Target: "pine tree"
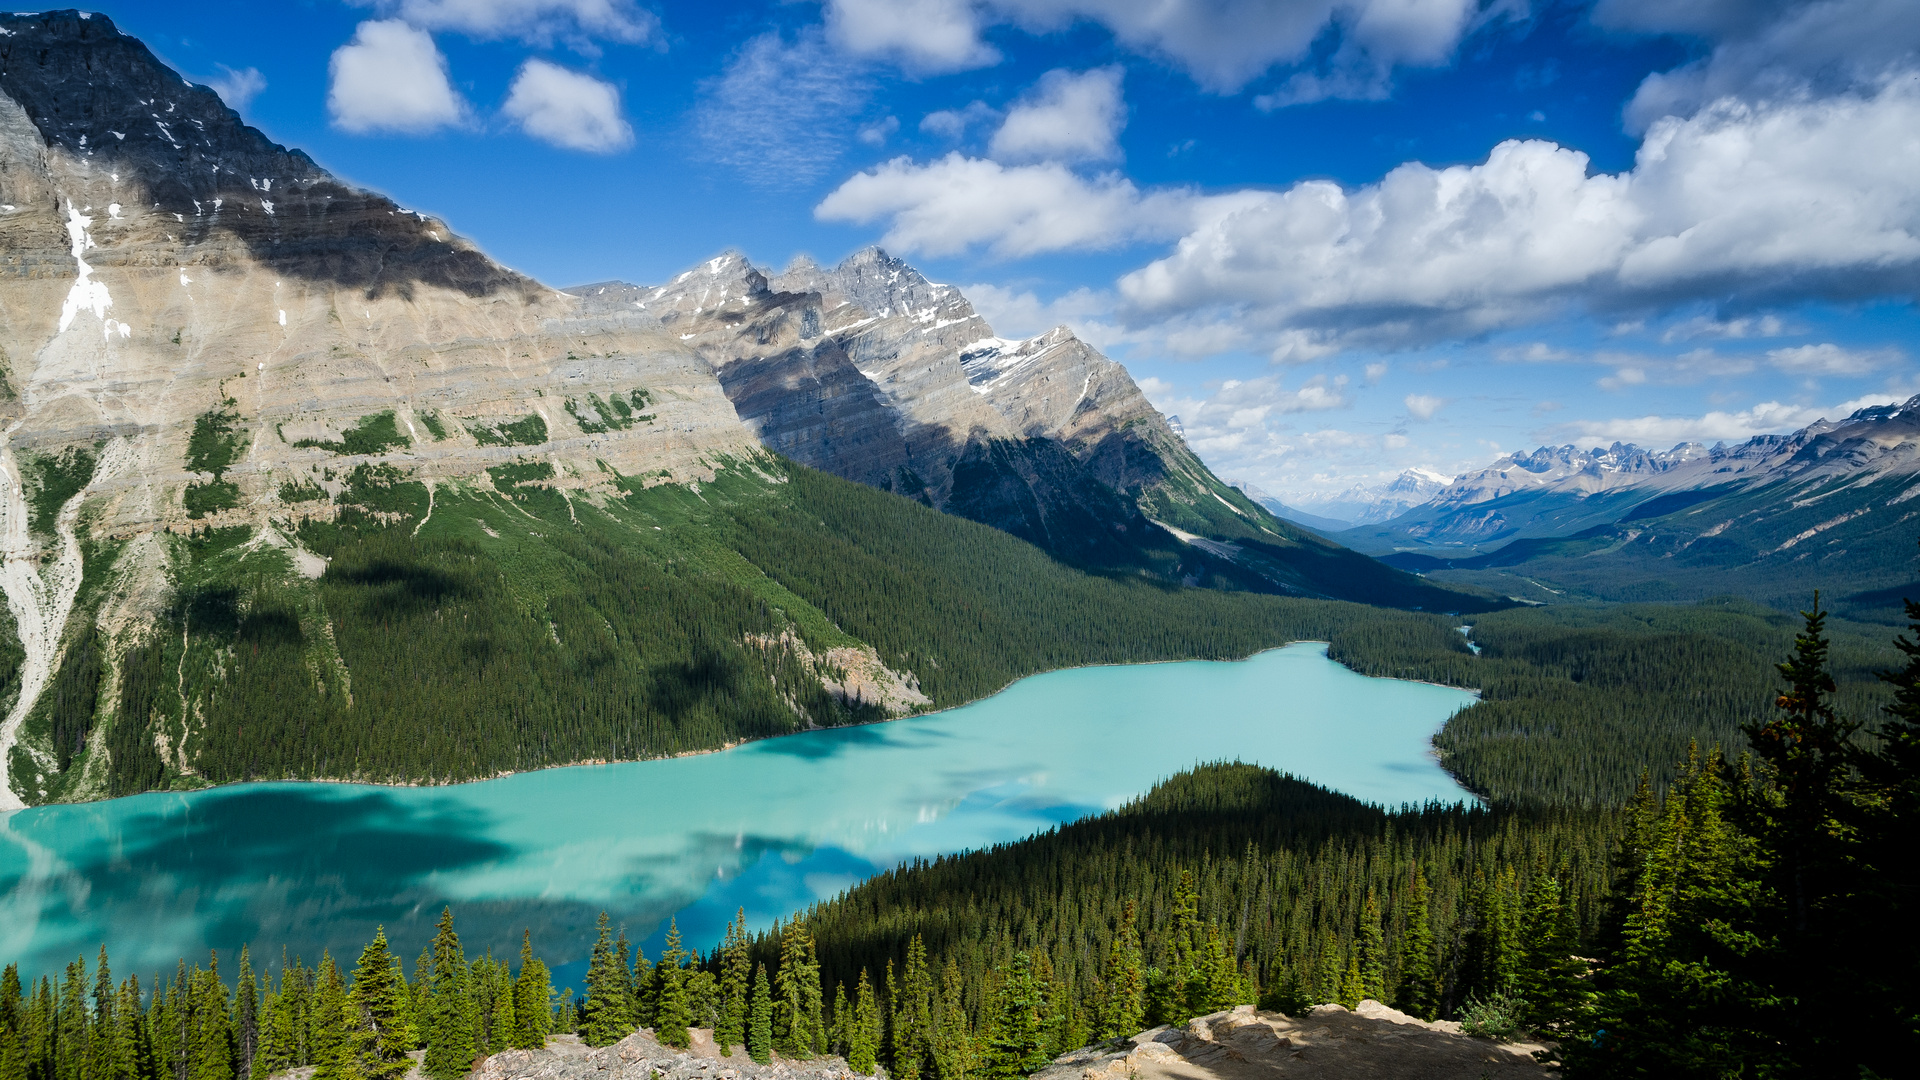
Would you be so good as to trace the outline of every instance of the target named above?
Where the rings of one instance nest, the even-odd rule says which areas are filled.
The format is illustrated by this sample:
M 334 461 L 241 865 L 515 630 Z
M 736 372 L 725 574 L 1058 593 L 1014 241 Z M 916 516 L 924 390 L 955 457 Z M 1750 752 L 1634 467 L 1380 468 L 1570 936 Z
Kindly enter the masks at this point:
M 430 974 L 431 1006 L 422 1072 L 436 1080 L 456 1080 L 470 1070 L 475 1054 L 472 1007 L 469 984 L 470 974 L 449 907 L 444 909 L 433 940 Z
M 1343 969 L 1341 965 L 1341 951 L 1337 934 L 1326 933 L 1322 935 L 1323 945 L 1315 987 L 1315 1003 L 1339 1003 L 1343 979 Z
M 151 1080 L 151 1054 L 145 1038 L 141 988 L 137 977 L 130 975 L 118 988 L 111 1035 L 113 1045 L 110 1076 L 113 1080 Z
M 917 932 L 909 942 L 899 990 L 892 1000 L 892 1020 L 890 1037 L 891 1075 L 897 1080 L 920 1080 L 930 1060 L 933 1001 L 933 986 L 923 939 Z
M 628 1031 L 641 1027 L 651 1027 L 655 1021 L 658 1004 L 657 965 L 651 964 L 642 949 L 633 949 L 627 985 L 626 1012 Z M 624 968 L 628 964 L 629 948 L 623 930 L 617 944 L 617 963 Z
M 401 1080 L 412 1066 L 407 1055 L 413 1041 L 398 958 L 390 952 L 382 926 L 359 957 L 345 1005 L 346 1028 L 343 1049 L 343 1076 L 348 1080 Z
M 83 956 L 67 965 L 55 1014 L 53 1057 L 54 1080 L 85 1080 L 85 1069 L 89 1057 L 91 1028 L 87 1004 L 87 967 Z
M 749 1057 L 754 1062 L 764 1065 L 770 1063 L 773 1043 L 773 1002 L 764 963 L 756 966 L 749 1012 L 749 1021 L 746 1042 Z
M 1140 942 L 1136 924 L 1136 906 L 1131 899 L 1125 903 L 1120 922 L 1112 938 L 1103 979 L 1099 1033 L 1105 1039 L 1128 1037 L 1142 1029 L 1145 1009 L 1145 984 Z
M 414 1049 L 424 1049 L 432 1020 L 432 953 L 430 944 L 423 947 L 415 962 L 410 997 L 412 1012 L 412 1027 L 414 1038 Z
M 723 1057 L 731 1054 L 731 1047 L 745 1044 L 749 1008 L 751 960 L 743 907 L 728 928 L 722 949 L 719 1018 L 714 1030 L 715 1041 Z
M 1394 1001 L 1395 1007 L 1415 1017 L 1430 1020 L 1437 1018 L 1440 991 L 1429 905 L 1429 892 L 1424 870 L 1416 862 L 1411 869 L 1405 920 L 1401 936 L 1400 978 Z
M 0 1080 L 29 1080 L 29 1053 L 24 1033 L 27 1017 L 27 1011 L 17 965 L 8 963 L 0 974 Z
M 814 944 L 803 920 L 797 918 L 788 924 L 780 940 L 780 961 L 775 976 L 775 1046 L 783 1053 L 796 1058 L 824 1052 L 826 1039 L 823 992 Z
M 1386 949 L 1380 911 L 1374 890 L 1369 887 L 1364 900 L 1358 944 L 1358 961 L 1360 984 L 1360 998 L 1385 1002 L 1388 996 L 1386 990 Z
M 854 1072 L 864 1075 L 874 1075 L 877 1063 L 877 1052 L 881 1038 L 880 1023 L 880 1012 L 867 971 L 862 968 L 856 990 L 851 1021 L 847 1029 L 848 1065 Z
M 843 984 L 836 983 L 831 1007 L 829 1013 L 828 1038 L 827 1052 L 844 1056 L 848 1053 L 847 1036 L 852 1011 Z
M 91 1020 L 84 1074 L 89 1080 L 110 1080 L 113 1074 L 113 1045 L 114 1016 L 117 994 L 111 976 L 107 951 L 104 944 L 100 950 L 96 966 L 93 994 L 94 1008 Z
M 248 946 L 242 945 L 237 978 L 234 1020 L 237 1076 L 245 1077 L 251 1076 L 253 1058 L 258 1050 L 259 1036 L 259 996 L 256 976 L 252 966 Z M 104 969 L 105 952 L 103 948 L 102 965 Z
M 602 911 L 597 924 L 597 939 L 592 951 L 587 974 L 587 997 L 582 1009 L 582 1037 L 589 1046 L 606 1046 L 617 1042 L 631 1031 L 627 1003 L 632 993 L 628 973 L 614 947 L 610 922 L 607 913 Z
M 656 970 L 657 1002 L 654 1022 L 655 1038 L 665 1046 L 684 1048 L 691 1042 L 688 1028 L 690 1019 L 685 982 L 686 974 L 682 966 L 685 956 L 676 919 L 671 919 L 666 942 L 666 949 Z
M 964 977 L 957 963 L 950 957 L 943 968 L 934 1036 L 934 1061 L 937 1080 L 973 1080 L 978 1067 L 978 1055 L 972 1026 L 964 1002 Z
M 984 1075 L 995 1080 L 1011 1080 L 1029 1075 L 1045 1065 L 1047 1060 L 1042 1017 L 1043 1001 L 1034 980 L 1032 957 L 1023 951 L 1014 954 L 1001 980 L 992 1024 L 989 1030 L 984 1063 Z
M 1535 873 L 1527 891 L 1521 928 L 1520 961 L 1514 990 L 1523 1003 L 1523 1020 L 1532 1028 L 1542 1030 L 1561 1027 L 1574 1018 L 1579 1006 L 1581 967 L 1573 957 L 1577 932 L 1570 909 L 1563 902 L 1559 879 L 1543 870 Z
M 234 1042 L 229 999 L 225 985 L 218 973 L 217 954 L 210 957 L 210 968 L 205 972 L 196 972 L 194 978 L 193 1006 L 194 1018 L 193 1061 L 190 1080 L 234 1080 Z
M 545 964 L 531 953 L 530 928 L 523 931 L 523 943 L 520 956 L 521 967 L 513 988 L 515 1031 L 512 1046 L 518 1049 L 542 1049 L 553 1029 L 553 991 L 550 974 Z

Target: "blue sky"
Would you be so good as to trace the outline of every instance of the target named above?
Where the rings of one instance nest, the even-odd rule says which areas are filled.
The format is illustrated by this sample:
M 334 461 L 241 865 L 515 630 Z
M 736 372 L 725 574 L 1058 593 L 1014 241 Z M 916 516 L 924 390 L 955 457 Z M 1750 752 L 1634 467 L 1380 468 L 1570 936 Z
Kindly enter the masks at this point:
M 961 285 L 1004 337 L 1066 323 L 1122 361 L 1216 470 L 1299 502 L 1420 466 L 1451 475 L 1536 444 L 1737 440 L 1919 392 L 1920 318 L 1920 23 L 1909 0 L 1597 0 L 838 0 L 729 4 L 620 0 L 133 0 L 98 7 L 192 79 L 212 83 L 254 124 L 344 177 L 442 217 L 501 261 L 559 286 L 609 279 L 655 282 L 728 247 L 775 268 L 804 252 L 826 263 L 877 241 L 937 279 Z

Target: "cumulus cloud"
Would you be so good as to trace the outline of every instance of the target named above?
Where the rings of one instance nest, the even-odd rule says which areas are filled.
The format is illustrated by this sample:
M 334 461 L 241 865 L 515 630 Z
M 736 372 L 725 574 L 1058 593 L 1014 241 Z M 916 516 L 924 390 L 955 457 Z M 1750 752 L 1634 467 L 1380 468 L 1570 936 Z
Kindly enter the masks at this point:
M 1860 350 L 1846 349 L 1831 342 L 1770 350 L 1766 355 L 1771 365 L 1781 371 L 1795 374 L 1852 376 L 1865 374 L 1900 362 L 1904 356 L 1898 349 Z
M 333 52 L 329 67 L 331 80 L 327 104 L 334 125 L 348 132 L 363 134 L 386 132 L 420 134 L 464 122 L 468 107 L 450 83 L 447 63 L 428 33 L 398 20 L 375 20 L 359 23 L 353 40 Z
M 1431 420 L 1446 403 L 1448 399 L 1422 394 L 1409 394 L 1404 399 L 1404 404 L 1409 414 L 1417 420 Z
M 619 89 L 606 81 L 536 58 L 526 61 L 513 82 L 502 112 L 532 137 L 564 148 L 605 154 L 627 148 L 634 142 L 633 130 L 622 114 Z
M 1188 445 L 1204 458 L 1238 470 L 1254 469 L 1261 460 L 1272 461 L 1293 451 L 1304 436 L 1286 433 L 1269 422 L 1297 414 L 1322 412 L 1348 406 L 1347 377 L 1315 376 L 1290 389 L 1280 377 L 1266 376 L 1246 380 L 1226 379 L 1205 397 L 1181 397 L 1165 384 L 1155 380 L 1155 393 L 1148 395 L 1158 408 L 1179 415 Z
M 1911 70 L 1920 56 L 1920 23 L 1909 0 L 1815 0 L 1811 2 L 1757 2 L 1727 0 L 1705 3 L 1672 3 L 1665 0 L 1601 0 L 1592 16 L 1601 26 L 1645 33 L 1690 35 L 1713 43 L 1709 54 L 1672 71 L 1653 74 L 1643 81 L 1624 113 L 1630 130 L 1645 131 L 1662 118 L 1689 116 L 1707 104 L 1730 97 L 1754 103 L 1869 90 L 1884 83 L 1892 74 Z
M 1436 66 L 1450 60 L 1467 34 L 1492 21 L 1526 16 L 1524 0 L 1247 0 L 825 0 L 827 23 L 837 44 L 857 55 L 884 58 L 920 73 L 952 72 L 997 63 L 1001 55 L 981 37 L 990 25 L 1012 25 L 1035 34 L 1051 33 L 1085 21 L 1104 27 L 1125 48 L 1169 63 L 1212 92 L 1232 93 L 1276 67 L 1304 67 L 1266 98 L 1269 107 L 1327 97 L 1378 97 L 1398 66 Z M 1315 43 L 1327 38 L 1338 44 L 1315 60 Z
M 1101 319 L 1111 313 L 1115 301 L 1111 295 L 1080 287 L 1048 301 L 1041 300 L 1033 291 L 1016 289 L 990 284 L 971 284 L 962 287 L 962 292 L 998 335 L 1010 338 L 1032 337 L 1058 326 L 1067 324 L 1082 339 L 1101 347 L 1101 341 L 1111 330 Z
M 1116 64 L 1079 73 L 1061 69 L 1046 72 L 1029 95 L 1014 105 L 990 143 L 990 155 L 1004 161 L 1106 161 L 1121 156 L 1116 137 L 1127 119 L 1121 88 L 1124 71 Z
M 1058 250 L 1107 248 L 1138 238 L 1169 238 L 1182 232 L 1190 217 L 1191 196 L 1185 192 L 1143 193 L 1118 173 L 1087 179 L 1058 163 L 1010 166 L 993 161 L 969 158 L 956 152 L 922 166 L 903 156 L 850 178 L 815 207 L 816 219 L 864 224 L 884 219 L 890 224 L 880 243 L 889 249 L 937 256 L 956 254 L 981 244 L 1000 256 L 1023 256 Z
M 957 141 L 965 137 L 968 131 L 975 125 L 1000 118 L 1001 113 L 977 99 L 963 109 L 938 111 L 927 114 L 919 125 L 921 131 L 952 141 Z
M 1665 343 L 1707 337 L 1731 339 L 1742 339 L 1758 337 L 1776 337 L 1786 332 L 1786 323 L 1776 315 L 1768 314 L 1759 316 L 1743 317 L 1721 320 L 1706 316 L 1698 316 L 1674 323 L 1662 332 L 1660 340 Z
M 872 82 L 860 67 L 834 51 L 816 28 L 789 39 L 774 31 L 748 41 L 731 60 L 720 77 L 705 86 L 694 116 L 695 129 L 712 159 L 736 169 L 751 182 L 762 187 L 798 186 L 818 180 L 839 158 L 855 135 L 856 119 L 872 94 Z
M 236 70 L 224 64 L 220 64 L 221 75 L 209 81 L 208 85 L 215 90 L 229 107 L 237 111 L 244 110 L 251 100 L 267 87 L 267 80 L 257 68 L 252 67 Z
M 897 117 L 889 115 L 878 121 L 861 127 L 857 133 L 857 138 L 863 143 L 874 146 L 883 146 L 891 136 L 898 131 L 900 124 Z
M 451 31 L 482 39 L 515 38 L 542 46 L 556 39 L 572 39 L 577 43 L 596 38 L 632 43 L 646 41 L 658 28 L 658 18 L 628 0 L 371 0 L 370 5 L 386 15 L 425 29 Z
M 1920 80 L 1907 80 L 1870 94 L 1756 106 L 1729 99 L 1687 119 L 1656 123 L 1628 173 L 1589 175 L 1586 155 L 1543 141 L 1508 141 L 1495 148 L 1485 163 L 1436 169 L 1417 163 L 1400 166 L 1376 184 L 1348 190 L 1328 181 L 1303 182 L 1283 191 L 1207 198 L 1194 206 L 1196 224 L 1171 254 L 1121 279 L 1120 290 L 1137 320 L 1222 308 L 1252 324 L 1319 331 L 1331 339 L 1398 344 L 1480 332 L 1542 317 L 1577 299 L 1618 306 L 1661 307 L 1711 295 L 1757 300 L 1915 293 L 1920 281 L 1920 140 Z
M 980 39 L 981 19 L 973 4 L 965 0 L 828 0 L 825 19 L 833 42 L 854 55 L 889 59 L 912 71 L 929 74 L 966 70 L 997 63 L 1001 54 Z
M 1548 430 L 1549 441 L 1581 444 L 1621 442 L 1650 447 L 1664 447 L 1686 442 L 1744 441 L 1758 435 L 1793 431 L 1826 418 L 1841 418 L 1866 405 L 1883 403 L 1892 399 L 1882 394 L 1828 408 L 1800 406 L 1768 401 L 1738 412 L 1712 411 L 1698 417 L 1650 415 L 1632 418 L 1573 421 Z

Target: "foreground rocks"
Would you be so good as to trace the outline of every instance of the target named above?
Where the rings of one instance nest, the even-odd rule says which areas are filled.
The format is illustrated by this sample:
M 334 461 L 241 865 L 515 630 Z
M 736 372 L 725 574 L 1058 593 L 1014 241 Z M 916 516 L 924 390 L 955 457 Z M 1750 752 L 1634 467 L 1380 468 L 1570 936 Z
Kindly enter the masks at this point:
M 1424 1022 L 1368 999 L 1352 1011 L 1332 1004 L 1318 1006 L 1300 1018 L 1243 1007 L 1194 1019 L 1182 1028 L 1157 1027 L 1128 1039 L 1094 1046 L 1061 1056 L 1033 1080 L 1251 1080 L 1278 1077 L 1419 1080 L 1479 1080 L 1483 1077 L 1544 1077 L 1558 1074 L 1532 1059 L 1538 1043 L 1497 1043 L 1464 1035 L 1455 1022 Z
M 856 1073 L 838 1056 L 796 1061 L 776 1057 L 770 1065 L 752 1063 L 741 1046 L 723 1058 L 706 1029 L 693 1029 L 691 1047 L 680 1051 L 657 1042 L 650 1029 L 643 1029 L 610 1046 L 592 1049 L 571 1035 L 555 1037 L 540 1051 L 512 1050 L 487 1057 L 471 1075 L 471 1080 L 857 1080 L 872 1080 Z

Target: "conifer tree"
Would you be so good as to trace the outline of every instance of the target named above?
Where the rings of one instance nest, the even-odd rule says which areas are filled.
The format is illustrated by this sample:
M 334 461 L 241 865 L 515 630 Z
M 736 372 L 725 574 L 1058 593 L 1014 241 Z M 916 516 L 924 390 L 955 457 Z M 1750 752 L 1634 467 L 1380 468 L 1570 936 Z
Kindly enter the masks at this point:
M 1099 1023 L 1099 1033 L 1104 1038 L 1128 1037 L 1142 1029 L 1145 1011 L 1145 984 L 1140 942 L 1136 924 L 1136 907 L 1134 901 L 1127 900 L 1120 923 L 1113 935 L 1106 963 L 1102 992 L 1102 1007 Z
M 256 976 L 250 960 L 250 950 L 243 944 L 237 977 L 234 1017 L 234 1029 L 236 1048 L 235 1062 L 237 1076 L 249 1077 L 259 1041 L 259 996 Z M 102 954 L 102 967 L 106 966 L 104 948 Z
M 90 1045 L 90 1026 L 87 1004 L 87 968 L 85 959 L 81 956 L 66 967 L 56 1010 L 52 1052 L 53 1080 L 84 1080 Z
M 729 926 L 722 946 L 719 1015 L 714 1031 L 715 1041 L 722 1055 L 730 1055 L 732 1046 L 745 1044 L 750 1002 L 750 969 L 751 959 L 742 906 Z
M 588 1046 L 606 1046 L 618 1041 L 630 1032 L 626 1002 L 631 993 L 628 974 L 614 947 L 608 914 L 602 911 L 597 924 L 597 938 L 591 954 L 587 975 L 586 1000 L 582 1007 L 581 1034 Z
M 852 1012 L 843 984 L 836 983 L 831 1007 L 829 1013 L 827 1052 L 844 1056 L 848 1053 L 847 1034 Z
M 518 1049 L 540 1049 L 544 1047 L 553 1027 L 553 991 L 550 975 L 545 963 L 532 954 L 529 928 L 524 930 L 521 954 L 521 967 L 513 988 L 515 1031 L 512 1046 Z
M 1216 923 L 1209 922 L 1206 927 L 1206 938 L 1201 957 L 1201 969 L 1204 975 L 1205 995 L 1204 1008 L 1197 1010 L 1196 1015 L 1203 1015 L 1231 1008 L 1242 1003 L 1244 995 L 1238 970 Z
M 311 1063 L 316 1066 L 315 1080 L 352 1080 L 343 1073 L 344 1019 L 346 1004 L 346 989 L 338 968 L 328 952 L 324 951 L 316 977 L 309 1017 L 310 1031 Z
M 114 1043 L 112 1038 L 117 992 L 111 977 L 107 950 L 102 944 L 96 965 L 93 995 L 94 1005 L 87 1050 L 88 1058 L 83 1071 L 89 1080 L 111 1080 L 114 1071 L 113 1064 Z
M 764 963 L 756 966 L 749 1011 L 749 1019 L 746 1044 L 750 1060 L 763 1065 L 770 1063 L 773 1043 L 773 1001 Z
M 881 1037 L 880 1024 L 880 1012 L 867 971 L 863 968 L 860 973 L 855 995 L 851 1020 L 847 1027 L 848 1065 L 855 1073 L 872 1076 L 877 1064 L 877 1052 Z
M 401 1080 L 412 1066 L 408 1055 L 412 1040 L 398 959 L 389 950 L 382 926 L 359 957 L 346 1001 L 343 1075 L 349 1080 Z
M 1402 1011 L 1421 1019 L 1432 1020 L 1437 1018 L 1440 991 L 1429 907 L 1429 892 L 1424 870 L 1417 862 L 1411 868 L 1405 918 L 1400 940 L 1401 950 L 1400 977 L 1393 1004 Z
M 657 1001 L 654 1020 L 655 1038 L 667 1047 L 686 1048 L 690 1040 L 688 1029 L 690 1019 L 685 982 L 686 974 L 682 966 L 686 954 L 682 949 L 682 939 L 677 927 L 677 919 L 671 918 L 665 951 L 656 970 Z
M 795 918 L 781 935 L 779 966 L 775 974 L 775 1046 L 783 1053 L 797 1058 L 824 1052 L 826 1040 L 823 992 L 813 940 L 803 920 Z
M 151 1080 L 150 1048 L 146 1044 L 141 990 L 137 976 L 130 975 L 118 988 L 110 1037 L 113 1044 L 110 1080 Z
M 625 1004 L 628 1029 L 652 1026 L 658 1005 L 657 965 L 650 963 L 643 949 L 633 949 L 628 981 L 628 992 Z M 624 966 L 628 963 L 629 948 L 623 930 L 617 947 L 617 963 Z
M 431 947 L 432 953 L 429 980 L 431 999 L 423 1072 L 434 1080 L 455 1080 L 469 1071 L 476 1054 L 469 983 L 470 974 L 449 907 L 443 909 Z
M 234 1080 L 233 1050 L 234 1043 L 230 1012 L 230 1002 L 225 985 L 218 974 L 217 955 L 212 955 L 208 971 L 195 973 L 193 994 L 194 1032 L 190 1080 Z
M 937 1080 L 973 1080 L 978 1067 L 978 1054 L 972 1025 L 964 1004 L 964 977 L 957 963 L 950 957 L 943 967 L 938 1010 L 935 1019 L 933 1056 Z
M 992 1080 L 1011 1080 L 1029 1075 L 1047 1063 L 1042 1016 L 1043 1002 L 1033 976 L 1033 963 L 1030 955 L 1022 950 L 1014 954 L 1001 979 L 984 1057 L 984 1075 Z
M 1341 951 L 1337 935 L 1332 933 L 1322 934 L 1323 945 L 1315 987 L 1315 999 L 1317 1003 L 1339 1003 L 1344 973 L 1341 963 Z
M 424 1048 L 431 1025 L 432 1011 L 432 965 L 431 944 L 423 946 L 414 966 L 410 997 L 412 1012 L 412 1027 L 414 1038 L 414 1049 Z
M 895 1080 L 920 1080 L 930 1062 L 933 1003 L 933 985 L 922 935 L 916 933 L 909 941 L 899 990 L 892 1003 L 892 1020 L 890 1036 L 891 1073 Z
M 29 1080 L 29 1055 L 24 1031 L 27 1015 L 17 964 L 8 964 L 0 972 L 0 1080 Z
M 1523 1003 L 1523 1018 L 1530 1027 L 1540 1030 L 1560 1027 L 1572 1020 L 1579 1008 L 1581 965 L 1573 958 L 1577 931 L 1568 906 L 1563 903 L 1559 878 L 1543 869 L 1535 873 L 1527 890 L 1522 921 L 1519 963 L 1515 991 Z

